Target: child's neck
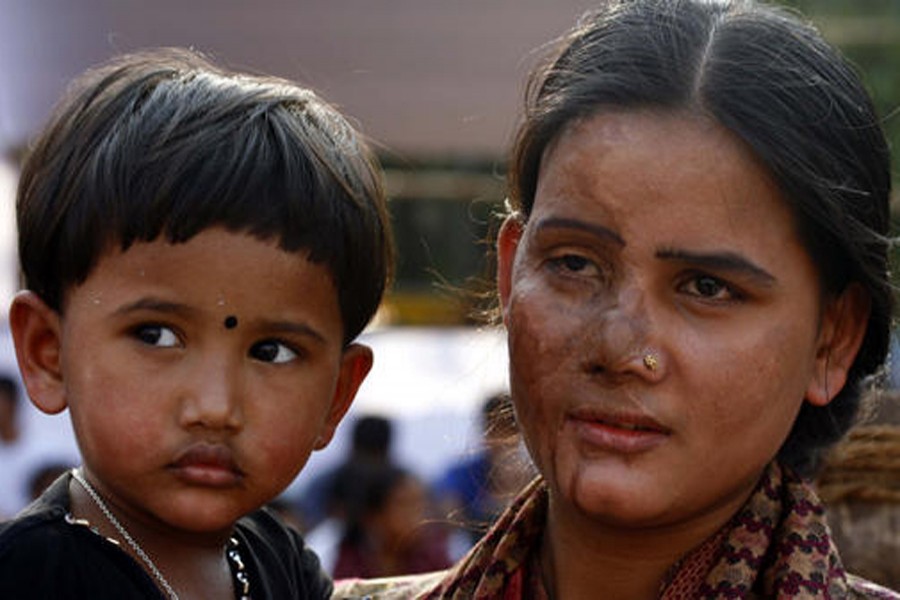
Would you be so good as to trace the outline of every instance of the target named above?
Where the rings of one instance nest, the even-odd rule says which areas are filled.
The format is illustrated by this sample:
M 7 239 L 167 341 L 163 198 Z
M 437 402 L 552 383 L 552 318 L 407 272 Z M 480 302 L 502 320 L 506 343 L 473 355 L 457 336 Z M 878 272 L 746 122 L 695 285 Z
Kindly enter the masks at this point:
M 233 598 L 235 585 L 226 552 L 229 536 L 198 537 L 194 536 L 174 536 L 127 519 L 113 508 L 99 495 L 89 483 L 85 486 L 78 482 L 85 476 L 80 474 L 81 479 L 73 477 L 69 487 L 72 515 L 78 519 L 85 519 L 104 536 L 117 541 L 121 549 L 130 555 L 150 576 L 165 596 L 179 600 Z

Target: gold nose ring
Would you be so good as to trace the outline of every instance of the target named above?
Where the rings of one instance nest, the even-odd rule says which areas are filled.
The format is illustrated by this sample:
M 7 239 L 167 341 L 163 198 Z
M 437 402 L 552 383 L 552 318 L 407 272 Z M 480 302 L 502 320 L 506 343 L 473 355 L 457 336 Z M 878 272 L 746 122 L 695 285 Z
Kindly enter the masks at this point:
M 643 363 L 646 369 L 652 372 L 658 368 L 659 364 L 659 360 L 655 354 L 650 352 L 643 356 Z

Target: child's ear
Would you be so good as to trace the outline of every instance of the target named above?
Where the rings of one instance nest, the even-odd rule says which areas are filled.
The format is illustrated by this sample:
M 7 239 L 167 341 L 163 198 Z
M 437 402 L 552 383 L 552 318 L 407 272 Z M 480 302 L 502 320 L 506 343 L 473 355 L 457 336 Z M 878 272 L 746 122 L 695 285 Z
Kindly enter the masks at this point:
M 807 401 L 816 406 L 825 406 L 842 390 L 847 380 L 848 373 L 862 344 L 866 332 L 871 306 L 869 294 L 859 283 L 852 283 L 840 295 L 827 301 L 823 314 L 819 335 L 818 348 L 813 372 L 806 394 Z
M 497 284 L 504 321 L 506 317 L 507 307 L 512 287 L 512 275 L 515 258 L 523 232 L 523 225 L 519 217 L 514 214 L 506 218 L 502 225 L 498 234 L 497 247 Z
M 322 430 L 316 440 L 315 449 L 319 450 L 327 446 L 330 442 L 338 425 L 348 410 L 360 386 L 371 369 L 373 362 L 372 350 L 367 346 L 360 344 L 351 344 L 343 352 L 340 371 L 330 410 L 323 425 Z
M 67 408 L 60 359 L 60 334 L 61 326 L 59 314 L 44 303 L 38 295 L 30 291 L 22 291 L 15 296 L 10 308 L 9 321 L 15 347 L 16 355 L 22 379 L 32 403 L 43 412 L 53 415 Z

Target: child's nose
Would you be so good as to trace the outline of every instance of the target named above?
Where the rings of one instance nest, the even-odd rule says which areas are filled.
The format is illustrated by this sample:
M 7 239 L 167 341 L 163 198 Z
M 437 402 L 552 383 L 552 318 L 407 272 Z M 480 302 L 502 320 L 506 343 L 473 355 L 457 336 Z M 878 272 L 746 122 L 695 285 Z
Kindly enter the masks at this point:
M 188 376 L 193 378 L 184 385 L 181 412 L 182 425 L 188 427 L 199 426 L 211 429 L 224 429 L 233 430 L 241 427 L 243 417 L 241 399 L 240 373 L 236 365 L 231 365 L 226 359 L 212 358 L 203 362 L 203 367 Z

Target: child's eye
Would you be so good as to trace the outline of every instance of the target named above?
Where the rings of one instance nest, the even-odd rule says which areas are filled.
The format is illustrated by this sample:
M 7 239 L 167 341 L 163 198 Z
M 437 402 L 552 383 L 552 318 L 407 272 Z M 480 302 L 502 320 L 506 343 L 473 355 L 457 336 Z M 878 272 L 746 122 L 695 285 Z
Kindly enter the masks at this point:
M 142 342 L 148 345 L 162 347 L 174 347 L 179 345 L 179 339 L 175 332 L 170 328 L 160 325 L 142 325 L 135 330 L 135 336 Z
M 297 358 L 298 354 L 293 350 L 284 344 L 275 340 L 266 340 L 257 343 L 252 346 L 249 352 L 250 356 L 255 359 L 263 362 L 280 363 L 285 363 Z

